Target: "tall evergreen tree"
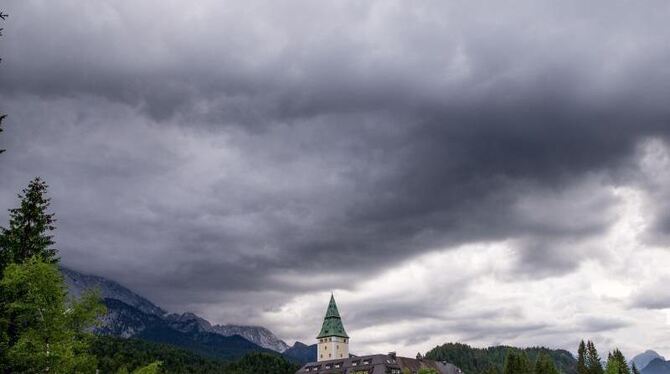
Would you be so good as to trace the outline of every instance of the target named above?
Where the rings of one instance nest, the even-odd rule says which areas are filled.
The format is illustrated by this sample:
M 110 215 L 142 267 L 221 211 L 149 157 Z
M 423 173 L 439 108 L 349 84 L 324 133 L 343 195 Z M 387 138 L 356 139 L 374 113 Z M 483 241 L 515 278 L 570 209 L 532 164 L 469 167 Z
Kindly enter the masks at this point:
M 493 366 L 490 366 L 486 369 L 482 371 L 482 374 L 500 374 L 500 370 L 496 366 L 492 365 Z
M 619 349 L 616 349 L 608 355 L 608 358 L 605 371 L 606 374 L 631 374 L 630 368 L 629 368 L 625 358 Z
M 555 365 L 554 361 L 552 359 L 548 354 L 542 352 L 538 355 L 535 366 L 534 374 L 559 374 L 559 372 Z
M 578 350 L 578 355 L 576 367 L 577 374 L 589 374 L 588 371 L 586 363 L 586 345 L 583 339 L 582 341 L 581 339 Z
M 34 256 L 38 257 L 49 263 L 57 262 L 57 250 L 52 247 L 54 243 L 53 238 L 49 233 L 55 229 L 55 221 L 54 214 L 47 212 L 51 201 L 46 196 L 48 185 L 37 176 L 19 196 L 21 202 L 18 208 L 10 209 L 10 217 L 9 228 L 0 228 L 0 275 L 7 264 L 24 262 Z
M 525 352 L 511 349 L 508 353 L 505 362 L 503 373 L 506 374 L 532 374 L 532 370 L 530 362 Z
M 603 374 L 604 372 L 600 356 L 593 342 L 588 340 L 586 347 L 586 358 L 585 362 L 587 369 L 588 374 Z

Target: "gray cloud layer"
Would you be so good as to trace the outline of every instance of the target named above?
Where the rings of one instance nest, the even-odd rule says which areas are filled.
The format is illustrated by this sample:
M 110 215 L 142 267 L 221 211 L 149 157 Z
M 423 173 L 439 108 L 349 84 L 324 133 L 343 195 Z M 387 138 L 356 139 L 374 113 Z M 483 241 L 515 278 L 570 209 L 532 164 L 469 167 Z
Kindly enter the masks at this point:
M 521 2 L 505 7 L 484 2 L 406 4 L 390 2 L 225 2 L 185 6 L 177 2 L 90 2 L 70 0 L 54 5 L 39 1 L 10 1 L 7 6 L 11 19 L 1 46 L 0 93 L 3 110 L 12 114 L 2 142 L 10 151 L 2 157 L 1 206 L 12 207 L 14 194 L 34 174 L 44 175 L 51 183 L 55 210 L 60 219 L 58 239 L 65 263 L 125 280 L 170 307 L 179 308 L 244 299 L 249 305 L 269 309 L 288 296 L 337 287 L 354 287 L 348 280 L 365 278 L 428 251 L 472 242 L 512 240 L 517 247 L 517 264 L 511 277 L 540 278 L 568 273 L 600 253 L 583 242 L 604 233 L 614 221 L 617 199 L 606 186 L 639 183 L 635 163 L 641 141 L 670 136 L 668 109 L 668 4 L 660 1 L 641 6 L 628 2 Z M 422 314 L 400 307 L 359 312 L 362 320 Z M 621 327 L 623 323 L 591 320 L 584 323 L 597 330 Z M 658 233 L 668 232 L 667 213 L 659 211 Z M 515 325 L 511 332 L 534 327 Z

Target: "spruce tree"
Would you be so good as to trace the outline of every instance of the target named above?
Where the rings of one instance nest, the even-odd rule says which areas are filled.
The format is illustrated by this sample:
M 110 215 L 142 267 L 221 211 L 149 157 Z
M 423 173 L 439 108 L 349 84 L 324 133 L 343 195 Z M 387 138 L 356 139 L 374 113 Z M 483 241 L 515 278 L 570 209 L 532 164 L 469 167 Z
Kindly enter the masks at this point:
M 586 358 L 585 362 L 587 369 L 588 374 L 603 374 L 604 372 L 602 365 L 601 359 L 595 346 L 592 341 L 588 341 L 586 347 Z
M 507 355 L 505 362 L 503 373 L 506 374 L 532 374 L 532 370 L 530 362 L 525 352 L 516 350 L 510 350 Z
M 606 365 L 605 374 L 631 374 L 630 368 L 629 368 L 625 358 L 619 349 L 615 349 L 614 351 L 608 354 L 608 359 Z
M 537 358 L 534 371 L 534 374 L 560 374 L 552 358 L 546 353 L 540 352 Z
M 578 356 L 577 360 L 576 369 L 577 374 L 589 374 L 588 371 L 586 363 L 586 346 L 585 341 L 581 340 L 579 345 L 578 352 Z
M 35 256 L 50 264 L 58 261 L 56 249 L 52 247 L 54 243 L 53 238 L 49 233 L 55 229 L 55 221 L 54 214 L 47 212 L 51 201 L 46 196 L 48 185 L 37 176 L 19 196 L 21 202 L 18 208 L 10 209 L 10 220 L 8 228 L 0 228 L 0 275 L 6 265 L 12 263 L 22 263 Z

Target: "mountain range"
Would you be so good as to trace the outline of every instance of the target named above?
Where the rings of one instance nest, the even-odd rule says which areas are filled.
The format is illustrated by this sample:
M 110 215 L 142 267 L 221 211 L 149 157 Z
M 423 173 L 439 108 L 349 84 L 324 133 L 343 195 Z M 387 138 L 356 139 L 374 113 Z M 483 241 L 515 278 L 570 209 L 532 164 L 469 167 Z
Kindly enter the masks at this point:
M 308 346 L 299 342 L 290 347 L 269 330 L 260 326 L 222 325 L 213 325 L 205 319 L 193 313 L 170 314 L 150 301 L 116 282 L 99 276 L 83 274 L 68 268 L 61 268 L 70 297 L 79 297 L 86 289 L 98 289 L 107 309 L 107 314 L 102 318 L 100 326 L 96 327 L 94 333 L 125 338 L 134 338 L 161 343 L 165 343 L 184 348 L 203 355 L 223 359 L 234 359 L 250 352 L 277 352 L 296 362 L 316 361 L 316 345 Z
M 666 361 L 666 359 L 653 350 L 648 350 L 634 357 L 631 361 L 640 370 L 641 374 L 670 374 L 670 361 Z

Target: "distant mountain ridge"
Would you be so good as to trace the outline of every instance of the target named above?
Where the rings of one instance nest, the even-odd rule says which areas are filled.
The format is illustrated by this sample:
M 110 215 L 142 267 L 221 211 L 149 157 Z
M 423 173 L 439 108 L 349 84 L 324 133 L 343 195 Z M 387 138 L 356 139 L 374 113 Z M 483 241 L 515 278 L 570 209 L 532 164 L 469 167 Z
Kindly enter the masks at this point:
M 192 313 L 186 313 L 182 314 L 171 314 L 166 317 L 172 327 L 183 332 L 205 332 L 214 333 L 225 336 L 229 336 L 238 335 L 263 347 L 281 353 L 287 350 L 289 347 L 285 342 L 279 339 L 269 330 L 263 327 L 257 326 L 223 325 L 216 325 L 212 326 L 208 321 Z
M 275 336 L 270 330 L 258 326 L 216 325 L 212 326 L 210 322 L 192 313 L 174 314 L 168 314 L 150 301 L 116 282 L 99 276 L 82 274 L 74 270 L 62 267 L 61 271 L 63 275 L 71 297 L 79 297 L 86 289 L 98 288 L 109 312 L 102 320 L 102 325 L 96 331 L 100 333 L 127 338 L 136 337 L 162 342 L 161 338 L 170 339 L 177 343 L 194 347 L 194 350 L 211 355 L 222 356 L 217 350 L 199 346 L 202 342 L 232 344 L 231 351 L 235 351 L 242 346 L 249 351 L 261 351 L 270 350 L 281 353 L 290 348 L 285 342 Z M 216 337 L 233 338 L 237 336 L 254 345 L 248 346 L 237 340 L 222 340 Z
M 656 352 L 652 350 L 646 350 L 646 351 L 635 356 L 630 362 L 634 363 L 639 370 L 646 368 L 649 363 L 655 359 L 660 359 L 665 362 L 665 358 Z
M 641 374 L 670 374 L 670 361 L 666 361 L 662 358 L 654 358 L 641 370 Z
M 309 345 L 309 346 L 301 342 L 296 342 L 293 346 L 284 351 L 283 355 L 287 358 L 293 361 L 304 363 L 309 362 L 313 362 L 317 360 L 317 344 Z
M 157 316 L 163 316 L 166 312 L 145 298 L 135 293 L 118 283 L 99 276 L 83 274 L 65 267 L 61 267 L 61 271 L 68 289 L 68 294 L 72 297 L 78 298 L 85 290 L 96 288 L 100 290 L 102 299 L 113 299 L 121 301 L 138 309 L 145 313 Z

